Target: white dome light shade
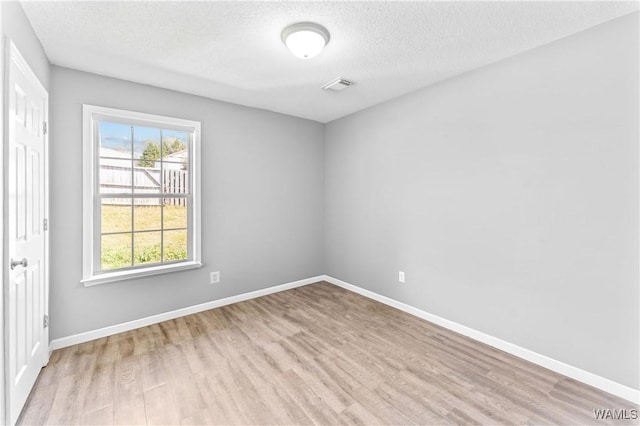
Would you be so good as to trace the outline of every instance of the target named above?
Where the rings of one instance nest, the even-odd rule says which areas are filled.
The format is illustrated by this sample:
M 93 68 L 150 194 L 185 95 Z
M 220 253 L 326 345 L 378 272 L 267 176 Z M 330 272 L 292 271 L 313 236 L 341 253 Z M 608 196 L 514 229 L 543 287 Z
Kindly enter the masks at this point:
M 291 25 L 284 29 L 282 33 L 282 39 L 285 44 L 294 55 L 303 59 L 309 59 L 318 55 L 329 41 L 329 32 L 323 27 L 317 24 L 305 22 Z
M 320 34 L 310 31 L 299 31 L 292 34 L 287 37 L 286 44 L 290 51 L 297 57 L 305 59 L 313 58 L 321 52 L 325 45 L 325 40 Z

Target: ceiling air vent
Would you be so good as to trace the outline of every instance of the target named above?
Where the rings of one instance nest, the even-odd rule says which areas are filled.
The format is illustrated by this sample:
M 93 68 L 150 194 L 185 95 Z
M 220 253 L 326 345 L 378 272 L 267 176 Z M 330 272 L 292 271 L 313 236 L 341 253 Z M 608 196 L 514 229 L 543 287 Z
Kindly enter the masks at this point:
M 341 91 L 345 89 L 354 84 L 353 82 L 343 79 L 339 77 L 322 86 L 322 89 L 332 91 Z

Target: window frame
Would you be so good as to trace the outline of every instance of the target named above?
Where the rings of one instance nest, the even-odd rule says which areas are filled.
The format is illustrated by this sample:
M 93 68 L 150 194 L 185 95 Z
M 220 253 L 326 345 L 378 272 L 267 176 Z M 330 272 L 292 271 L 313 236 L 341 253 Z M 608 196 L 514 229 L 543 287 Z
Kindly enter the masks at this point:
M 201 205 L 200 176 L 201 166 L 200 149 L 201 123 L 196 121 L 119 109 L 83 104 L 83 277 L 81 281 L 85 287 L 112 282 L 202 267 L 201 258 Z M 109 271 L 99 271 L 100 258 L 101 226 L 100 209 L 98 205 L 102 199 L 99 195 L 98 181 L 99 155 L 98 124 L 101 119 L 126 124 L 185 131 L 192 133 L 192 139 L 189 145 L 189 165 L 190 169 L 189 182 L 191 211 L 188 212 L 187 239 L 190 243 L 187 249 L 188 259 L 155 264 L 148 266 L 135 266 Z

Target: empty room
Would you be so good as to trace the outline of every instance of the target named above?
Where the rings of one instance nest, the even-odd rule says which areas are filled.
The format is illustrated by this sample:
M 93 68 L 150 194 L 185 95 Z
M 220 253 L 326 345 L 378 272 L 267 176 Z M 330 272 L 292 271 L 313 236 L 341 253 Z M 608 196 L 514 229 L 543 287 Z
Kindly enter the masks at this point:
M 0 92 L 2 245 L 0 424 L 17 425 L 472 425 L 640 425 L 640 2 L 631 1 L 0 1 Z

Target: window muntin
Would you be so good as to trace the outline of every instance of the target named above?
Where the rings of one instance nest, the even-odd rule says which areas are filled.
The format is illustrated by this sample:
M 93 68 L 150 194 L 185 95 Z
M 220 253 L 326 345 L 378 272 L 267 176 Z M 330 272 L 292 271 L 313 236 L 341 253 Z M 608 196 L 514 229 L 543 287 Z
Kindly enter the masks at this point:
M 85 173 L 85 209 L 91 210 L 90 218 L 85 220 L 85 239 L 85 255 L 92 258 L 84 261 L 84 282 L 110 281 L 142 272 L 147 275 L 157 266 L 162 271 L 171 270 L 168 266 L 189 264 L 199 266 L 200 259 L 198 235 L 199 221 L 199 201 L 196 194 L 199 168 L 198 160 L 200 123 L 178 119 L 84 105 L 85 124 L 85 149 L 89 145 L 91 153 L 89 160 L 94 170 Z

